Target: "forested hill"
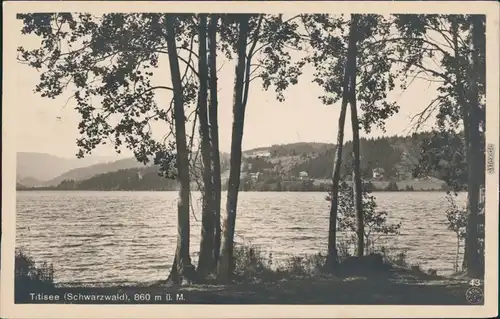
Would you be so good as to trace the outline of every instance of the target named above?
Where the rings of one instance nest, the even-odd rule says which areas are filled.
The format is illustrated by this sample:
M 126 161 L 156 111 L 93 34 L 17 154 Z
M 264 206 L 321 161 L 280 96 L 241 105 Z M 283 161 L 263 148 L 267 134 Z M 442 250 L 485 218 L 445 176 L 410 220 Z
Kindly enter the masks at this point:
M 322 179 L 328 179 L 332 176 L 335 148 L 334 144 L 318 143 L 294 143 L 296 144 L 276 145 L 266 148 L 258 148 L 244 152 L 248 161 L 252 163 L 251 171 L 256 172 L 266 168 L 278 166 L 278 170 L 287 175 L 298 176 L 302 171 L 308 173 L 309 178 Z M 407 179 L 412 178 L 412 172 L 418 163 L 420 156 L 421 142 L 432 133 L 416 133 L 410 136 L 396 136 L 365 139 L 360 139 L 361 161 L 362 172 L 366 179 L 371 176 L 374 169 L 380 168 L 385 171 L 384 178 L 389 179 Z M 352 142 L 348 141 L 344 144 L 342 174 L 348 175 L 352 166 Z
M 150 166 L 151 167 L 139 168 L 123 169 L 116 171 L 96 175 L 88 179 L 78 181 L 72 180 L 64 180 L 56 186 L 46 187 L 40 189 L 61 190 L 79 190 L 118 191 L 148 191 L 152 190 L 169 191 L 178 189 L 176 181 L 159 176 L 157 168 Z
M 405 137 L 391 136 L 393 137 L 362 139 L 360 141 L 361 171 L 365 178 L 372 176 L 373 170 L 380 168 L 384 171 L 384 179 L 391 179 L 402 180 L 412 178 L 412 173 L 419 161 L 420 157 L 421 142 L 426 136 L 426 134 L 414 134 L 413 136 Z M 333 170 L 333 159 L 335 150 L 333 147 L 313 157 L 309 154 L 301 154 L 308 159 L 296 165 L 291 169 L 291 173 L 296 175 L 305 170 L 311 178 L 331 178 Z M 344 147 L 342 155 L 342 175 L 348 175 L 351 173 L 352 161 L 352 142 L 348 141 Z
M 85 167 L 78 168 L 70 170 L 51 180 L 44 182 L 43 185 L 50 186 L 59 185 L 62 181 L 67 180 L 71 180 L 80 181 L 88 179 L 101 174 L 136 168 L 144 168 L 145 166 L 141 163 L 137 162 L 136 158 L 127 158 L 115 161 L 106 163 L 101 163 Z

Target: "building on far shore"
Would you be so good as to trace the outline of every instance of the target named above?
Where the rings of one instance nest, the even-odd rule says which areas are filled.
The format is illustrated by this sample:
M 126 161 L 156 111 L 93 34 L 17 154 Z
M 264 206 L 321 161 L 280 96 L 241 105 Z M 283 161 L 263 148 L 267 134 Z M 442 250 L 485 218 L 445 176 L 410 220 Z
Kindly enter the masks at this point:
M 241 172 L 245 172 L 253 170 L 252 169 L 252 163 L 249 163 L 244 157 L 241 162 L 241 164 L 240 168 Z
M 258 158 L 256 157 L 263 158 L 268 158 L 272 155 L 271 154 L 270 152 L 266 150 L 267 151 L 256 151 L 251 153 L 247 153 L 243 154 L 243 157 L 246 158 Z
M 255 173 L 249 173 L 249 176 L 252 181 L 255 182 L 259 180 L 262 174 L 263 173 L 257 172 Z
M 384 178 L 385 170 L 382 168 L 376 167 L 378 168 L 373 169 L 372 174 L 373 179 L 377 180 L 378 179 L 382 179 Z
M 299 179 L 308 179 L 308 173 L 305 171 L 301 171 L 299 174 Z

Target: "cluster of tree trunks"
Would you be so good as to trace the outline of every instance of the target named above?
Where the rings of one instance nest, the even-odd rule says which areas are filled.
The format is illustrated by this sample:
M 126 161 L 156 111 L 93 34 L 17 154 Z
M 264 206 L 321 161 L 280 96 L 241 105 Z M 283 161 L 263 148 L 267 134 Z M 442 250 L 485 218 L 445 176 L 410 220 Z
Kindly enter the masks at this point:
M 199 48 L 198 53 L 198 71 L 199 83 L 197 109 L 201 142 L 201 152 L 203 164 L 203 189 L 202 228 L 199 259 L 196 274 L 196 280 L 202 280 L 212 273 L 216 273 L 221 280 L 229 280 L 232 274 L 234 238 L 242 153 L 242 144 L 245 110 L 248 94 L 250 71 L 250 55 L 247 55 L 247 44 L 249 33 L 249 15 L 238 15 L 237 61 L 235 71 L 233 106 L 233 118 L 229 183 L 223 227 L 221 227 L 221 179 L 219 151 L 217 82 L 217 44 L 216 40 L 218 19 L 217 15 L 212 15 L 207 27 L 208 15 L 200 15 L 198 29 Z M 178 245 L 172 270 L 168 280 L 172 282 L 181 282 L 183 277 L 193 281 L 194 275 L 185 272 L 188 268 L 190 273 L 192 268 L 189 256 L 189 169 L 187 155 L 182 97 L 182 86 L 176 53 L 175 46 L 175 38 L 168 35 L 175 34 L 174 26 L 169 18 L 167 32 L 172 81 L 175 99 L 175 119 L 177 154 L 178 178 L 181 185 L 178 215 Z
M 353 178 L 354 178 L 353 189 L 355 208 L 358 221 L 358 225 L 357 234 L 358 238 L 357 255 L 362 256 L 364 252 L 364 224 L 363 219 L 360 165 L 359 125 L 357 113 L 356 99 L 357 39 L 357 34 L 359 15 L 352 15 L 351 23 L 349 31 L 349 38 L 344 72 L 343 83 L 341 108 L 338 123 L 338 128 L 336 148 L 333 170 L 329 226 L 328 253 L 325 267 L 330 270 L 334 270 L 338 262 L 337 245 L 337 226 L 338 204 L 338 197 L 340 178 L 340 173 L 342 162 L 342 154 L 343 148 L 345 120 L 348 103 L 351 107 L 351 122 L 353 134 L 353 153 L 354 157 Z
M 484 151 L 481 147 L 481 117 L 482 113 L 478 85 L 481 81 L 481 74 L 484 74 L 484 64 L 480 60 L 481 45 L 484 41 L 485 36 L 483 22 L 484 16 L 471 16 L 471 21 L 468 54 L 464 55 L 458 43 L 460 28 L 456 17 L 449 17 L 452 28 L 454 53 L 452 70 L 455 80 L 453 84 L 460 109 L 460 116 L 464 130 L 468 180 L 466 185 L 468 210 L 465 251 L 463 263 L 463 267 L 471 277 L 481 277 L 484 273 L 484 263 L 482 263 L 479 228 L 481 223 L 479 207 L 481 186 L 483 182 L 481 178 L 484 174 L 484 167 L 481 158 Z M 327 268 L 331 270 L 337 262 L 336 237 L 338 202 L 338 187 L 340 179 L 340 168 L 342 164 L 342 151 L 347 103 L 351 106 L 351 121 L 353 136 L 353 189 L 355 209 L 357 217 L 357 257 L 362 256 L 364 252 L 364 228 L 360 172 L 359 125 L 356 102 L 357 53 L 357 26 L 359 22 L 359 16 L 351 14 L 351 24 L 348 37 L 348 43 L 343 82 L 341 108 L 338 123 L 338 131 L 332 179 L 333 183 L 331 197 Z

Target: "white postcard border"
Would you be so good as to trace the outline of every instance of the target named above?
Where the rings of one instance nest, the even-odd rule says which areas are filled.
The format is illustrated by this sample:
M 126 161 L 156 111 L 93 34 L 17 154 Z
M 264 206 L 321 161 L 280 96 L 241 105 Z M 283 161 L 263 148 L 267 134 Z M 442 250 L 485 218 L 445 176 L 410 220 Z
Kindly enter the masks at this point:
M 353 317 L 372 318 L 395 317 L 405 318 L 412 317 L 430 318 L 443 317 L 467 318 L 496 316 L 498 307 L 498 178 L 499 161 L 498 156 L 499 144 L 499 59 L 499 5 L 494 1 L 394 1 L 354 2 L 346 1 L 330 2 L 308 1 L 264 1 L 260 2 L 234 1 L 189 1 L 183 2 L 107 1 L 16 1 L 3 3 L 3 33 L 4 39 L 2 131 L 2 214 L 3 222 L 2 229 L 0 315 L 4 318 L 221 318 L 259 318 L 263 317 L 286 318 L 314 317 L 319 318 Z M 16 97 L 11 94 L 14 81 L 10 81 L 15 71 L 17 33 L 8 28 L 14 22 L 16 12 L 54 12 L 58 11 L 71 12 L 82 11 L 96 13 L 115 12 L 226 12 L 307 13 L 427 13 L 486 14 L 487 77 L 486 144 L 493 144 L 495 149 L 494 174 L 486 174 L 486 216 L 485 231 L 486 235 L 485 304 L 481 306 L 401 306 L 309 305 L 118 305 L 14 304 L 15 207 L 16 203 L 15 179 L 16 161 L 15 128 Z

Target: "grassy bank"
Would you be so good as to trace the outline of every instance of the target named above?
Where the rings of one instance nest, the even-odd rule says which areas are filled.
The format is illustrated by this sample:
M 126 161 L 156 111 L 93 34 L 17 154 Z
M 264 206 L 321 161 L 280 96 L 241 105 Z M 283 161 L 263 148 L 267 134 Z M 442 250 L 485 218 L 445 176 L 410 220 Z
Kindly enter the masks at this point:
M 401 254 L 395 255 L 380 253 L 369 255 L 361 259 L 345 256 L 334 275 L 323 270 L 324 256 L 318 254 L 304 257 L 292 257 L 282 264 L 273 266 L 272 258 L 265 257 L 255 248 L 241 247 L 236 250 L 236 261 L 233 283 L 222 285 L 213 280 L 197 284 L 188 283 L 181 285 L 169 286 L 162 282 L 146 285 L 102 287 L 58 287 L 54 284 L 52 275 L 46 275 L 51 269 L 46 265 L 31 272 L 30 279 L 16 271 L 16 303 L 72 303 L 103 304 L 124 303 L 128 304 L 173 303 L 198 304 L 357 304 L 468 305 L 465 294 L 468 287 L 468 279 L 463 277 L 441 277 L 433 271 L 425 271 L 416 266 L 409 266 Z M 16 257 L 16 268 L 20 259 Z M 31 269 L 38 268 L 32 264 Z M 25 285 L 31 280 L 32 284 Z

